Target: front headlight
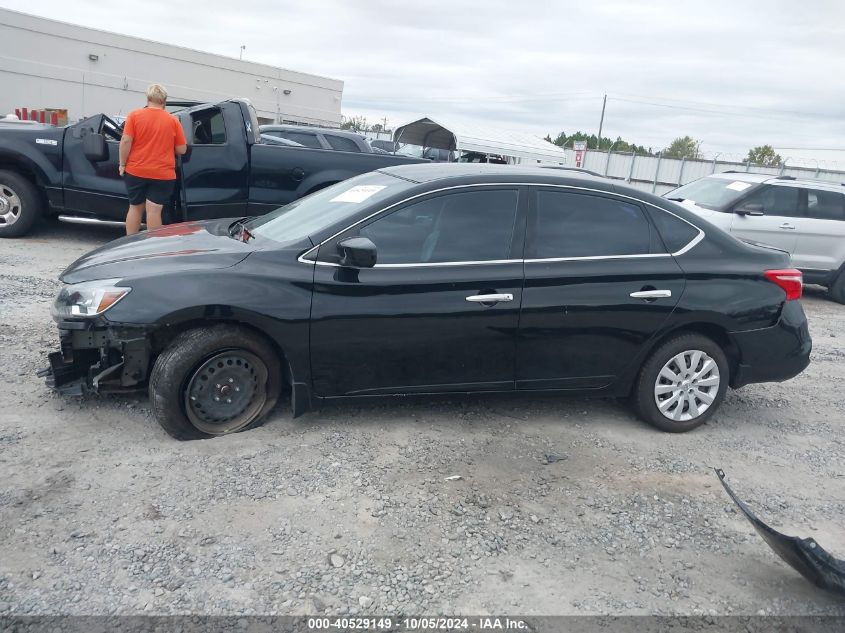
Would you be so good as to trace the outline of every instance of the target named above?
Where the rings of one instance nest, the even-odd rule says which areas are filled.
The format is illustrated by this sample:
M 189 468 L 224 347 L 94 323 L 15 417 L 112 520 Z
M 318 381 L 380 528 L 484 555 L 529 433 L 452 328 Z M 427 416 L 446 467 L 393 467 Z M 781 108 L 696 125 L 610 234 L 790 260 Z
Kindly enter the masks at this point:
M 58 294 L 52 306 L 51 313 L 54 319 L 89 317 L 101 314 L 118 302 L 130 292 L 132 288 L 117 286 L 121 279 L 105 279 L 64 286 Z

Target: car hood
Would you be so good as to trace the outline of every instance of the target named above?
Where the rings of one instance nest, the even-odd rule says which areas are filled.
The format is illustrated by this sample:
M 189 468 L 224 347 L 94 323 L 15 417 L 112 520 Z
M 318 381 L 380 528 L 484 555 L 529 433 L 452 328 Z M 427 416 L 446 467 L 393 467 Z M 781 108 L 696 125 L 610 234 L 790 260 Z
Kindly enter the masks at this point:
M 66 283 L 77 283 L 101 279 L 130 277 L 140 275 L 163 274 L 177 271 L 203 269 L 213 270 L 230 267 L 240 262 L 255 250 L 254 242 L 247 243 L 229 236 L 228 229 L 234 218 L 196 222 L 189 222 L 171 225 L 118 239 L 88 253 L 71 264 L 60 276 L 60 280 Z

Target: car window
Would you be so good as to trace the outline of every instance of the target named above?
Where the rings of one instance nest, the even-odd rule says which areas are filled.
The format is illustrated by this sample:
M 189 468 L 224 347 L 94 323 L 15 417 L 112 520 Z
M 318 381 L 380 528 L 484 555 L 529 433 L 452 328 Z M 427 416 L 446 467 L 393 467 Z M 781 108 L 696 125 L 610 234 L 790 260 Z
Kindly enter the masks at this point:
M 291 131 L 284 131 L 282 137 L 296 142 L 307 147 L 321 149 L 323 148 L 316 134 Z
M 377 247 L 378 264 L 404 264 L 509 260 L 517 211 L 518 190 L 512 188 L 444 194 L 414 203 L 380 218 L 360 229 L 359 234 L 370 239 Z
M 195 145 L 222 144 L 226 143 L 226 134 L 222 111 L 216 107 L 192 113 L 191 117 L 192 121 L 192 141 Z
M 845 221 L 845 195 L 840 193 L 823 190 L 819 190 L 807 189 L 807 213 L 809 217 L 818 219 L 841 220 Z
M 592 195 L 553 190 L 540 189 L 536 191 L 536 205 L 531 217 L 526 253 L 527 259 L 540 259 L 647 254 L 651 252 L 651 232 L 649 223 L 642 209 L 637 205 L 614 199 Z
M 284 138 L 282 132 L 278 130 L 269 130 L 261 132 L 261 134 L 265 135 L 276 136 L 274 137 Z
M 351 139 L 334 135 L 326 134 L 324 136 L 331 147 L 335 150 L 353 152 L 360 152 L 361 151 L 358 145 Z
M 670 213 L 652 208 L 649 208 L 649 213 L 666 248 L 670 253 L 674 253 L 682 249 L 687 245 L 700 233 L 699 229 L 682 219 Z
M 749 204 L 760 204 L 765 215 L 785 217 L 798 217 L 802 216 L 799 203 L 801 190 L 795 187 L 783 186 L 765 185 L 740 201 L 736 207 L 745 206 Z

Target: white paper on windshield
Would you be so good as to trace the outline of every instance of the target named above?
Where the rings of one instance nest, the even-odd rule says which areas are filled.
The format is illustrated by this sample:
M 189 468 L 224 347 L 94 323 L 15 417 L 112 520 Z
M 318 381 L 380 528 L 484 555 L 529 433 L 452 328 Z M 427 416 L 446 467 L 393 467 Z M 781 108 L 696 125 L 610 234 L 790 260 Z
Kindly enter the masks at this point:
M 330 202 L 340 202 L 361 203 L 380 191 L 385 188 L 385 186 L 373 185 L 359 185 L 351 188 L 330 200 Z
M 740 192 L 743 191 L 752 185 L 749 183 L 738 181 L 734 181 L 729 184 L 725 188 Z

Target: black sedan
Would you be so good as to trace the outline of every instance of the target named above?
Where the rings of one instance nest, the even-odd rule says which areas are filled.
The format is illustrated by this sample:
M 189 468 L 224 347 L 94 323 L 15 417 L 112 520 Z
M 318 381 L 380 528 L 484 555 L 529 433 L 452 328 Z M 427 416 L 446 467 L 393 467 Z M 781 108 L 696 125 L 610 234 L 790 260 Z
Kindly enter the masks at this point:
M 600 178 L 566 170 L 487 165 L 429 164 L 388 168 L 339 183 L 261 217 L 178 224 L 120 239 L 86 255 L 66 269 L 53 311 L 61 335 L 61 351 L 51 354 L 47 382 L 66 394 L 149 389 L 152 410 L 164 428 L 178 440 L 217 436 L 256 426 L 286 391 L 295 416 L 324 401 L 370 396 L 478 392 L 556 392 L 628 397 L 641 418 L 667 432 L 689 431 L 707 421 L 722 402 L 727 388 L 791 378 L 808 366 L 811 342 L 801 303 L 802 279 L 783 251 L 739 241 L 675 203 Z

